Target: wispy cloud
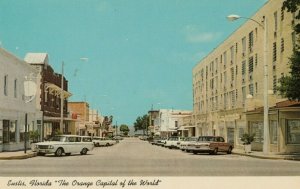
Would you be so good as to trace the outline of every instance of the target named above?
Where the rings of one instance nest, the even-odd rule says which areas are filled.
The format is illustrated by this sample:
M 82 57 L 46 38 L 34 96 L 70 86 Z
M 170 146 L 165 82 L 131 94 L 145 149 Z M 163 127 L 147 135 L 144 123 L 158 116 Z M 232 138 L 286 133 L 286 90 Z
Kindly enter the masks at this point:
M 199 26 L 193 25 L 188 25 L 184 27 L 183 32 L 187 41 L 187 42 L 192 43 L 205 43 L 213 41 L 219 38 L 223 34 L 220 32 L 212 32 L 202 31 L 202 30 Z

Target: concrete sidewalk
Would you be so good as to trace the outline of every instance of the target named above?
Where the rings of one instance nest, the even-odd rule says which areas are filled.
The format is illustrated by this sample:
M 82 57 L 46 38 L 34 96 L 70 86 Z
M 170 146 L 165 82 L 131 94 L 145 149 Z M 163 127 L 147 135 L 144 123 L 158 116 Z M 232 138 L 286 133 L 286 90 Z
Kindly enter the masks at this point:
M 243 149 L 233 149 L 232 154 L 242 155 L 243 156 L 247 156 L 255 158 L 265 159 L 284 160 L 291 160 L 300 161 L 300 153 L 288 154 L 277 154 L 273 153 L 265 154 L 263 152 L 257 151 L 252 151 L 249 153 L 245 153 Z M 0 152 L 0 160 L 22 159 L 24 159 L 31 158 L 37 156 L 37 153 L 30 150 L 27 150 L 27 152 L 25 155 L 24 151 L 8 152 Z
M 27 150 L 27 151 L 25 155 L 24 151 L 7 152 L 0 152 L 0 160 L 4 160 L 19 159 L 25 159 L 35 157 L 37 155 L 36 152 L 32 152 L 31 150 Z
M 252 151 L 249 153 L 245 153 L 243 149 L 233 149 L 232 154 L 236 154 L 239 155 L 252 157 L 256 158 L 265 159 L 282 160 L 289 160 L 300 161 L 300 153 L 283 154 L 273 153 L 264 154 L 262 151 Z

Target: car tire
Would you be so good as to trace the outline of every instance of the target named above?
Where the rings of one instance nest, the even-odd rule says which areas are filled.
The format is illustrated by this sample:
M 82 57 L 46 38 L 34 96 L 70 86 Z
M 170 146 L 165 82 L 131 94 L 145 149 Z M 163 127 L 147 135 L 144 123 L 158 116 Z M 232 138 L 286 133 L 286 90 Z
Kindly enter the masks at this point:
M 82 155 L 86 155 L 88 150 L 86 149 L 88 148 L 83 148 L 80 153 Z
M 197 152 L 196 151 L 192 151 L 193 154 L 197 154 Z
M 45 153 L 39 152 L 38 151 L 37 156 L 45 156 Z
M 212 153 L 213 155 L 217 155 L 218 151 L 218 148 L 215 148 Z
M 111 145 L 108 143 L 106 143 L 107 148 L 109 146 Z
M 227 154 L 231 154 L 232 152 L 232 147 L 230 146 L 227 152 Z
M 63 148 L 58 148 L 55 153 L 55 156 L 59 157 L 62 156 L 62 155 L 64 152 Z

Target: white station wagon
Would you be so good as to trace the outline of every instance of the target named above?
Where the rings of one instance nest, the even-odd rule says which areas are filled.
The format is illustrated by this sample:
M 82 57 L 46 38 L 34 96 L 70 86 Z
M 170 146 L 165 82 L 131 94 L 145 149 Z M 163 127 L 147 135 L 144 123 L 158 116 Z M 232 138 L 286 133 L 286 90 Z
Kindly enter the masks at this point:
M 61 156 L 62 154 L 69 155 L 73 154 L 74 153 L 79 153 L 82 155 L 86 155 L 88 151 L 89 151 L 93 150 L 94 146 L 93 141 L 92 143 L 92 138 L 88 136 L 67 135 L 58 135 L 53 137 L 49 140 L 44 142 L 36 143 L 34 147 L 33 151 L 35 151 L 40 155 L 51 154 L 55 154 L 55 156 Z

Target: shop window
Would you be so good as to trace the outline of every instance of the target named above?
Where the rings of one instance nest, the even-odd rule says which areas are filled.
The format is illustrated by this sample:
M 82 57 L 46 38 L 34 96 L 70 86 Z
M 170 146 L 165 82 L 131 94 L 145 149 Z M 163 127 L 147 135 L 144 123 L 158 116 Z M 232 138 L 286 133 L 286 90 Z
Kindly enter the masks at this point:
M 25 139 L 25 125 L 21 125 L 23 126 L 20 126 L 20 142 L 23 142 Z
M 257 120 L 256 122 L 252 121 L 254 122 L 249 122 L 251 134 L 255 134 L 254 138 L 254 142 L 257 143 L 263 143 L 264 132 L 263 131 L 263 122 L 258 122 Z
M 244 128 L 239 128 L 239 132 L 238 135 L 239 139 L 239 143 L 241 144 L 244 142 L 242 141 L 241 140 L 241 139 L 244 133 Z
M 9 120 L 3 120 L 3 143 L 9 143 Z
M 271 120 L 270 123 L 270 143 L 273 144 L 277 144 L 278 140 L 278 132 L 277 121 Z
M 287 144 L 300 144 L 300 120 L 287 120 Z
M 16 142 L 16 131 L 17 121 L 12 121 L 9 128 L 9 141 L 12 142 Z

